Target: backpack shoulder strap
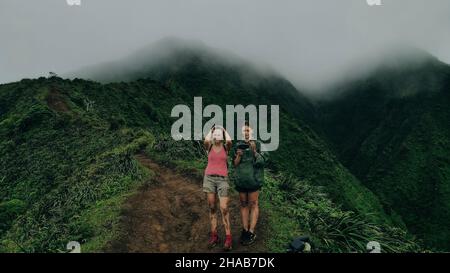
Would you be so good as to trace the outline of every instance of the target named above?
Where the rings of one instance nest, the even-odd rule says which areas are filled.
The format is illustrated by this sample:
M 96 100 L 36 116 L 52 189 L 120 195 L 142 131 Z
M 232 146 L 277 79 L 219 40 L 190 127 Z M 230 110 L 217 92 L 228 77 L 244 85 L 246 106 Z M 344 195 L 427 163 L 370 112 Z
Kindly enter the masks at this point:
M 211 150 L 213 146 L 213 144 L 210 144 L 208 152 L 208 155 Z

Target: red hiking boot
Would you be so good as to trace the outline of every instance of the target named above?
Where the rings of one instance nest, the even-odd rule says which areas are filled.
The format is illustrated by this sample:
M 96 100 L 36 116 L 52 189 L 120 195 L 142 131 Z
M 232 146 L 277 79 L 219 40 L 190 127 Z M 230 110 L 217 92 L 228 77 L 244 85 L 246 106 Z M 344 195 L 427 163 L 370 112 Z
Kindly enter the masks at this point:
M 223 249 L 226 251 L 228 251 L 232 250 L 232 239 L 231 235 L 226 235 L 226 237 Z
M 210 234 L 210 238 L 208 242 L 208 248 L 212 248 L 216 246 L 219 242 L 219 240 L 218 235 L 216 230 L 215 232 L 211 232 Z

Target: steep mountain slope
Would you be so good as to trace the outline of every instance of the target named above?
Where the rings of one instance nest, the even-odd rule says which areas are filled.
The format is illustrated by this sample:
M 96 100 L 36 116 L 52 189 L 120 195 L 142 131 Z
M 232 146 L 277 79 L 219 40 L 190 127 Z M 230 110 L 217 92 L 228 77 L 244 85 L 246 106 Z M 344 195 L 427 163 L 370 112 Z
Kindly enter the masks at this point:
M 450 250 L 450 162 L 450 112 L 448 107 L 450 103 L 450 67 L 427 55 L 421 54 L 419 59 L 412 60 L 402 59 L 380 67 L 377 71 L 364 79 L 342 86 L 334 92 L 339 93 L 334 99 L 320 102 L 321 121 L 323 130 L 333 145 L 343 163 L 370 189 L 379 196 L 386 211 L 405 223 L 409 230 L 424 240 L 429 247 Z
M 315 110 L 312 104 L 290 83 L 272 71 L 261 70 L 235 56 L 230 56 L 197 43 L 169 39 L 160 41 L 148 49 L 144 49 L 128 58 L 107 64 L 103 64 L 80 71 L 77 77 L 81 76 L 101 81 L 127 81 L 146 76 L 161 82 L 171 90 L 177 90 L 186 104 L 192 106 L 194 96 L 202 96 L 204 105 L 213 104 L 224 106 L 228 104 L 256 105 L 267 104 L 280 104 L 280 147 L 273 155 L 272 168 L 278 170 L 286 170 L 295 174 L 300 178 L 309 180 L 313 184 L 323 186 L 336 202 L 343 205 L 345 209 L 354 210 L 376 221 L 383 222 L 390 222 L 390 217 L 386 217 L 376 196 L 369 191 L 344 167 L 335 158 L 326 145 L 314 131 L 317 127 Z M 114 77 L 108 77 L 111 70 Z

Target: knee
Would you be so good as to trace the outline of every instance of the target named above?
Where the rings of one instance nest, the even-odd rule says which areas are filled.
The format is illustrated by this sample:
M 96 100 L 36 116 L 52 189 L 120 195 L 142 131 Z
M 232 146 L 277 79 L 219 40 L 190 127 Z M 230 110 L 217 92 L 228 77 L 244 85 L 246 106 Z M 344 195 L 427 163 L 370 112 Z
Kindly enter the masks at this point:
M 249 209 L 254 209 L 258 208 L 258 201 L 249 201 L 248 206 L 251 208 Z
M 227 215 L 229 213 L 229 209 L 228 206 L 221 206 L 220 209 L 223 215 Z
M 209 207 L 210 213 L 212 213 L 212 214 L 216 213 L 217 209 L 215 204 L 211 204 L 210 202 Z
M 240 201 L 240 204 L 241 208 L 247 208 L 249 204 L 248 205 L 248 201 Z

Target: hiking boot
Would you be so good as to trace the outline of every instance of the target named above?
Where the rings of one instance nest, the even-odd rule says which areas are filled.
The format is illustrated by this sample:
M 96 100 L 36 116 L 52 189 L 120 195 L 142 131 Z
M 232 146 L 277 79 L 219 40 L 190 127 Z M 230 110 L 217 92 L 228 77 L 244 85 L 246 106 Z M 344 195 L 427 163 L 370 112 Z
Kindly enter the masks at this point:
M 249 239 L 249 231 L 248 231 L 244 229 L 242 229 L 241 236 L 240 235 L 240 240 L 241 244 L 245 245 Z
M 212 248 L 216 246 L 219 242 L 219 238 L 217 234 L 217 232 L 211 232 L 210 234 L 210 238 L 208 242 L 208 248 Z
M 251 245 L 255 242 L 256 238 L 256 234 L 249 231 L 248 232 L 248 238 L 243 245 L 247 245 L 245 246 Z
M 226 237 L 223 249 L 226 251 L 230 251 L 232 248 L 232 239 L 231 235 L 226 235 Z

